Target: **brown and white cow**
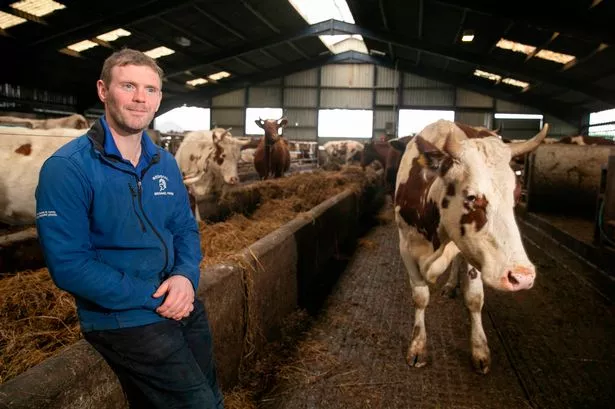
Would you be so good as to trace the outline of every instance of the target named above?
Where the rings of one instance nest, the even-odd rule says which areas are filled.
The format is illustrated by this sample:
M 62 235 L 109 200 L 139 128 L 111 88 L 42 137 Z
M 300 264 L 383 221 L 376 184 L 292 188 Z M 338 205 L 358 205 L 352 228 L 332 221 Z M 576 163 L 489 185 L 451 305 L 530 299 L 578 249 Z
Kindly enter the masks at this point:
M 340 141 L 331 141 L 324 144 L 323 147 L 327 158 L 326 162 L 342 165 L 347 165 L 354 161 L 361 161 L 361 154 L 364 149 L 364 145 L 359 142 L 351 140 L 342 140 Z
M 34 129 L 53 129 L 58 128 L 81 129 L 88 129 L 90 126 L 86 118 L 79 114 L 74 114 L 69 116 L 57 118 L 45 119 L 36 119 L 8 116 L 0 116 L 0 125 L 16 126 Z
M 430 295 L 428 283 L 434 283 L 455 258 L 452 268 L 458 272 L 466 305 L 470 312 L 472 361 L 478 372 L 487 373 L 490 368 L 490 353 L 480 316 L 484 298 L 482 282 L 498 290 L 515 291 L 531 288 L 537 272 L 526 254 L 513 212 L 514 202 L 515 176 L 509 164 L 512 157 L 526 153 L 536 148 L 547 134 L 548 124 L 531 140 L 517 144 L 506 144 L 496 137 L 470 139 L 458 125 L 441 119 L 425 128 L 409 142 L 403 155 L 397 177 L 394 205 L 400 241 L 400 252 L 409 276 L 415 308 L 414 326 L 407 356 L 408 365 L 419 367 L 426 364 L 427 344 L 424 316 Z
M 36 211 L 35 194 L 39 173 L 44 161 L 62 146 L 86 132 L 76 129 L 64 129 L 36 130 L 20 127 L 6 127 L 0 126 L 0 222 L 11 225 L 27 225 L 34 224 Z
M 243 146 L 247 145 L 248 141 L 241 141 L 233 137 L 230 133 L 230 129 L 214 128 L 213 130 L 188 132 L 182 141 L 175 155 L 176 160 L 184 178 L 184 182 L 195 204 L 201 198 L 208 195 L 216 196 L 221 194 L 225 186 L 238 184 L 239 180 L 237 168 Z M 195 205 L 195 217 L 200 220 L 198 209 Z
M 273 119 L 262 120 L 264 119 L 255 120 L 256 124 L 265 131 L 265 135 L 261 139 L 257 148 L 254 154 L 254 166 L 261 179 L 266 179 L 270 176 L 277 178 L 282 177 L 290 168 L 290 153 L 287 141 L 279 135 L 278 130 L 286 126 L 288 121 L 285 117 L 277 120 Z

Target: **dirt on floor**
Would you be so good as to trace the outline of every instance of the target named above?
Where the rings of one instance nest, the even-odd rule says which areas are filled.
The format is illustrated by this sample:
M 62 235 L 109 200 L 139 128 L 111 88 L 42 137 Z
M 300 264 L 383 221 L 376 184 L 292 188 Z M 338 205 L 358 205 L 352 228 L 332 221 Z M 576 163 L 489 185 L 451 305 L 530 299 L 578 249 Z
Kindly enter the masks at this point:
M 399 256 L 397 228 L 385 218 L 383 222 L 359 240 L 360 245 L 345 264 L 339 264 L 340 275 L 322 309 L 312 315 L 300 310 L 290 323 L 280 343 L 271 344 L 251 370 L 242 374 L 241 383 L 233 390 L 224 392 L 226 409 L 256 408 L 260 409 L 459 408 L 463 409 L 592 408 L 612 408 L 615 394 L 612 381 L 615 377 L 615 313 L 612 299 L 586 278 L 598 273 L 594 268 L 554 242 L 549 235 L 521 222 L 525 248 L 539 272 L 533 289 L 516 293 L 504 293 L 486 288 L 482 320 L 491 353 L 491 371 L 486 375 L 477 374 L 472 367 L 470 356 L 470 320 L 460 293 L 453 299 L 441 296 L 439 292 L 446 276 L 430 287 L 430 301 L 426 311 L 428 362 L 424 368 L 409 367 L 404 356 L 411 339 L 414 311 L 407 274 Z

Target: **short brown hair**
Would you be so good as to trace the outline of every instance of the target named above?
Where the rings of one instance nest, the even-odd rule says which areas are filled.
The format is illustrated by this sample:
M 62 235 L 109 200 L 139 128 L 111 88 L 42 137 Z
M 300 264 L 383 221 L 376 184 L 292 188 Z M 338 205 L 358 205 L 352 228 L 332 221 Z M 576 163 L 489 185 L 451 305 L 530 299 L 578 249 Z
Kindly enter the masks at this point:
M 152 68 L 159 76 L 162 84 L 163 71 L 161 67 L 157 64 L 155 60 L 142 52 L 134 49 L 125 48 L 111 54 L 104 62 L 101 73 L 100 78 L 106 86 L 109 86 L 111 79 L 111 71 L 113 67 L 118 66 L 132 65 L 141 66 L 146 66 Z

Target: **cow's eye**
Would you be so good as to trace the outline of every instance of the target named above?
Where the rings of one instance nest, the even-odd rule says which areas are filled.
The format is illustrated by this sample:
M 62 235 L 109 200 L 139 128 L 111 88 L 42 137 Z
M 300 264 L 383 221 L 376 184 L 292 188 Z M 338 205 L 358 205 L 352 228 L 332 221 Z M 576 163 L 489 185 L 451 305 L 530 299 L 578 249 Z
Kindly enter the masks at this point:
M 475 202 L 477 197 L 474 195 L 469 195 L 466 197 L 466 201 L 470 203 L 474 203 Z
M 226 156 L 226 154 L 222 154 L 221 157 L 223 160 Z

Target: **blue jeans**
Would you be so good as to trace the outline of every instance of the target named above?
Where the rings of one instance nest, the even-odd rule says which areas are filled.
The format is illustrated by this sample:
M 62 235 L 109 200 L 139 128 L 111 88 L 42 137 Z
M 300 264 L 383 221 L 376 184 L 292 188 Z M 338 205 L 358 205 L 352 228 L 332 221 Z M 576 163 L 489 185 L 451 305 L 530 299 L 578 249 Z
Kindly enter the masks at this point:
M 169 320 L 153 324 L 136 327 L 86 332 L 83 336 L 106 360 L 118 377 L 131 409 L 148 408 L 223 409 L 223 399 L 217 384 L 211 334 L 204 305 L 201 301 L 195 300 L 193 312 L 181 321 Z

